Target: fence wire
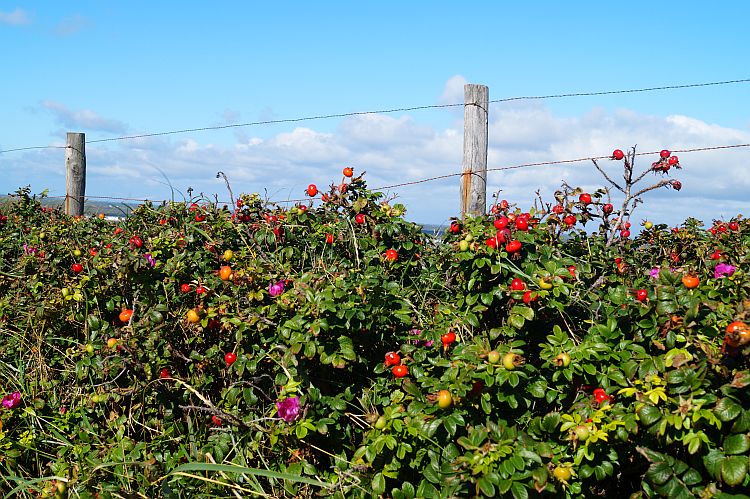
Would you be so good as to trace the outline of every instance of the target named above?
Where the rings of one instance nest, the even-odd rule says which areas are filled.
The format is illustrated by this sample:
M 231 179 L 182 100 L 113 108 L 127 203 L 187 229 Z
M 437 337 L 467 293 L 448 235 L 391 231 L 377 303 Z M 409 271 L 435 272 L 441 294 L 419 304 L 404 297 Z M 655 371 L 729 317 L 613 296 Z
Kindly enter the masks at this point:
M 153 137 L 199 132 L 266 125 L 290 123 L 377 114 L 385 114 L 420 110 L 462 107 L 467 103 L 453 103 L 415 106 L 376 110 L 326 114 L 302 117 L 271 120 L 265 120 L 242 123 L 179 129 L 91 140 L 87 140 L 86 144 L 131 140 Z M 534 96 L 522 96 L 503 98 L 488 101 L 492 103 L 499 103 L 526 100 L 537 100 L 622 94 L 639 93 L 736 84 L 750 82 L 750 78 L 740 79 L 709 82 L 629 89 L 554 94 Z M 22 147 L 0 150 L 0 154 L 14 152 L 44 149 L 63 149 L 68 146 L 36 146 Z
M 611 159 L 611 155 L 605 156 L 590 156 L 571 159 L 536 162 L 486 168 L 486 172 L 494 172 L 536 167 L 578 163 L 599 160 Z M 461 171 L 393 184 L 376 187 L 370 190 L 380 191 L 409 186 L 451 178 L 458 177 L 477 172 Z M 696 148 L 674 149 L 670 152 L 680 154 L 718 150 L 737 149 L 750 147 L 750 143 L 739 144 L 710 146 Z M 85 195 L 85 199 L 120 201 L 161 203 L 168 203 L 170 200 L 160 200 L 107 196 L 93 196 Z M 313 198 L 278 200 L 269 200 L 275 204 L 282 204 L 306 202 Z M 636 152 L 635 156 L 658 155 L 660 151 Z M 68 196 L 47 196 L 48 199 L 64 199 Z M 232 204 L 228 201 L 218 201 L 219 204 Z

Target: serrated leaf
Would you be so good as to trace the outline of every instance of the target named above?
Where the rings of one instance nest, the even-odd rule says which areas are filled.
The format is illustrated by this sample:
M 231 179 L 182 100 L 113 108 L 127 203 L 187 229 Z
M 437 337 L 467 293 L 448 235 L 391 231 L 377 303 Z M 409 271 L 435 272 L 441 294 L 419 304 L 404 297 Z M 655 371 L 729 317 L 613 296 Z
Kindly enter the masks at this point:
M 429 465 L 424 468 L 423 472 L 423 476 L 432 483 L 436 484 L 440 483 L 440 476 L 438 470 Z
M 721 475 L 722 481 L 728 485 L 733 486 L 739 485 L 744 481 L 747 471 L 748 460 L 746 456 L 732 456 L 726 458 L 721 465 Z
M 731 383 L 731 386 L 737 388 L 743 388 L 750 385 L 750 371 L 742 371 L 736 373 Z
M 517 314 L 522 316 L 527 320 L 533 320 L 534 316 L 534 311 L 531 307 L 520 306 L 516 305 L 511 309 L 511 313 Z
M 544 380 L 540 380 L 535 382 L 528 385 L 528 391 L 533 397 L 538 398 L 543 398 L 546 394 L 548 388 L 547 384 Z
M 481 477 L 477 482 L 477 487 L 478 489 L 484 497 L 495 497 L 495 487 L 490 480 L 485 477 Z
M 667 482 L 673 474 L 670 466 L 665 462 L 655 462 L 650 465 L 645 475 L 645 477 L 653 483 L 657 485 L 661 485 Z
M 723 422 L 729 422 L 739 416 L 742 411 L 742 407 L 737 403 L 731 399 L 727 398 L 721 398 L 714 409 L 714 414 Z
M 643 455 L 651 462 L 661 462 L 665 461 L 665 456 L 662 454 L 645 447 L 637 447 L 636 450 Z
M 425 480 L 422 480 L 416 492 L 416 497 L 436 497 L 439 495 L 437 489 L 432 484 Z
M 510 488 L 511 493 L 515 499 L 528 499 L 528 491 L 524 485 L 518 482 L 513 482 Z
M 385 479 L 382 473 L 376 473 L 371 483 L 374 495 L 381 495 L 385 490 L 386 484 Z
M 410 395 L 416 398 L 422 398 L 422 393 L 418 385 L 409 380 L 405 380 L 403 384 L 402 383 L 402 388 Z
M 750 410 L 743 410 L 739 417 L 735 420 L 730 430 L 733 433 L 743 433 L 747 432 L 750 428 Z
M 610 369 L 606 376 L 616 384 L 620 386 L 624 386 L 627 385 L 627 381 L 624 375 L 621 371 L 614 369 Z
M 695 485 L 702 482 L 702 478 L 700 473 L 696 470 L 691 468 L 684 473 L 681 477 L 681 479 L 686 485 L 690 486 Z
M 542 465 L 542 460 L 540 456 L 534 452 L 524 448 L 522 448 L 517 451 L 517 455 L 523 459 L 535 462 Z
M 556 412 L 552 412 L 545 415 L 542 419 L 541 426 L 544 431 L 548 433 L 554 433 L 560 423 L 561 418 L 560 413 Z
M 734 455 L 743 454 L 750 449 L 750 437 L 744 434 L 736 434 L 725 437 L 723 444 L 723 449 L 725 454 Z
M 681 384 L 685 382 L 687 375 L 683 370 L 674 370 L 666 373 L 666 379 L 669 384 Z
M 520 315 L 512 314 L 508 316 L 508 321 L 511 326 L 517 329 L 522 329 L 525 322 L 525 318 Z
M 706 469 L 713 478 L 719 479 L 721 470 L 721 465 L 725 459 L 725 455 L 721 452 L 717 450 L 710 450 L 703 458 L 703 463 Z
M 411 499 L 415 497 L 415 490 L 413 485 L 409 482 L 404 482 L 402 485 L 401 490 L 404 495 L 407 499 Z
M 549 473 L 546 467 L 535 468 L 532 472 L 532 477 L 535 483 L 541 485 L 545 485 L 549 477 Z M 542 491 L 536 489 L 540 492 Z
M 450 435 L 454 435 L 456 431 L 457 427 L 457 423 L 456 419 L 452 416 L 447 416 L 442 419 L 442 421 L 444 426 L 446 430 Z

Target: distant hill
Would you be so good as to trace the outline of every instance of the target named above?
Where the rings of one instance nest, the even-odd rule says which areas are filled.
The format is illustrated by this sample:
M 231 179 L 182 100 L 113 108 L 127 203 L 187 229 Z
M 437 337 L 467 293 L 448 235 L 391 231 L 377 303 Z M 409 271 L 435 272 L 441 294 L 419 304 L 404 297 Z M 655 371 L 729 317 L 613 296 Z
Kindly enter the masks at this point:
M 114 216 L 118 217 L 125 216 L 139 206 L 138 204 L 110 203 L 88 200 L 84 206 L 84 215 L 93 215 L 103 213 L 107 216 Z M 48 207 L 63 208 L 63 199 L 57 198 L 51 199 L 45 197 L 42 201 L 42 205 Z M 0 196 L 0 206 L 10 200 L 10 196 Z

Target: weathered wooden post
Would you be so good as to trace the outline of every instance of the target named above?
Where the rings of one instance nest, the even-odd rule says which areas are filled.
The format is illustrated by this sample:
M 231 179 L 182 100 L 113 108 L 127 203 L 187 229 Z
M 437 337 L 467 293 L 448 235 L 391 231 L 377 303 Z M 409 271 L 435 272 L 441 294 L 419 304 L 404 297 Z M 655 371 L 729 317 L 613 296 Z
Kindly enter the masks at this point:
M 67 135 L 65 158 L 66 170 L 66 186 L 65 213 L 72 216 L 78 216 L 83 215 L 85 190 L 86 174 L 85 137 L 85 133 L 79 133 L 69 132 Z
M 463 174 L 461 178 L 461 212 L 463 218 L 466 214 L 481 215 L 486 214 L 486 177 L 488 142 L 488 122 L 489 90 L 486 85 L 466 84 L 464 88 L 465 99 L 464 122 L 464 141 Z

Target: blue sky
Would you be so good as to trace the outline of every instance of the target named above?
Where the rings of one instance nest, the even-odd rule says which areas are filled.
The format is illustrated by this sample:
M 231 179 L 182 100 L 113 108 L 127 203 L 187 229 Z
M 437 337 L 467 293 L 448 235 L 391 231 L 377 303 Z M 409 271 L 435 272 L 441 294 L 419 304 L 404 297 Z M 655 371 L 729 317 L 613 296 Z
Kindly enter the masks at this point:
M 745 62 L 750 45 L 745 26 L 750 3 L 732 2 L 476 2 L 469 7 L 463 2 L 221 2 L 216 4 L 153 2 L 10 2 L 0 4 L 0 46 L 4 48 L 0 113 L 0 149 L 64 143 L 66 131 L 85 131 L 87 140 L 252 121 L 461 102 L 464 82 L 488 84 L 491 98 L 650 87 L 750 78 Z M 228 174 L 235 192 L 266 192 L 274 199 L 298 198 L 308 182 L 324 185 L 339 179 L 344 164 L 367 171 L 370 185 L 379 186 L 461 171 L 462 109 L 448 108 L 181 134 L 139 140 L 88 144 L 88 195 L 169 198 L 160 170 L 177 189 L 224 195 L 224 186 L 214 177 L 218 169 Z M 640 150 L 678 149 L 750 142 L 750 83 L 647 93 L 494 104 L 490 111 L 490 167 L 600 155 L 637 144 Z M 673 224 L 691 215 L 706 220 L 749 212 L 747 161 L 750 148 L 681 155 L 683 190 L 653 192 L 633 217 Z M 547 200 L 562 180 L 591 189 L 603 184 L 591 163 L 490 173 L 488 188 L 526 208 L 539 188 Z M 52 149 L 0 154 L 0 192 L 10 192 L 23 185 L 64 195 L 63 151 Z M 439 224 L 458 212 L 458 182 L 456 178 L 397 189 L 394 194 L 407 206 L 410 220 Z

